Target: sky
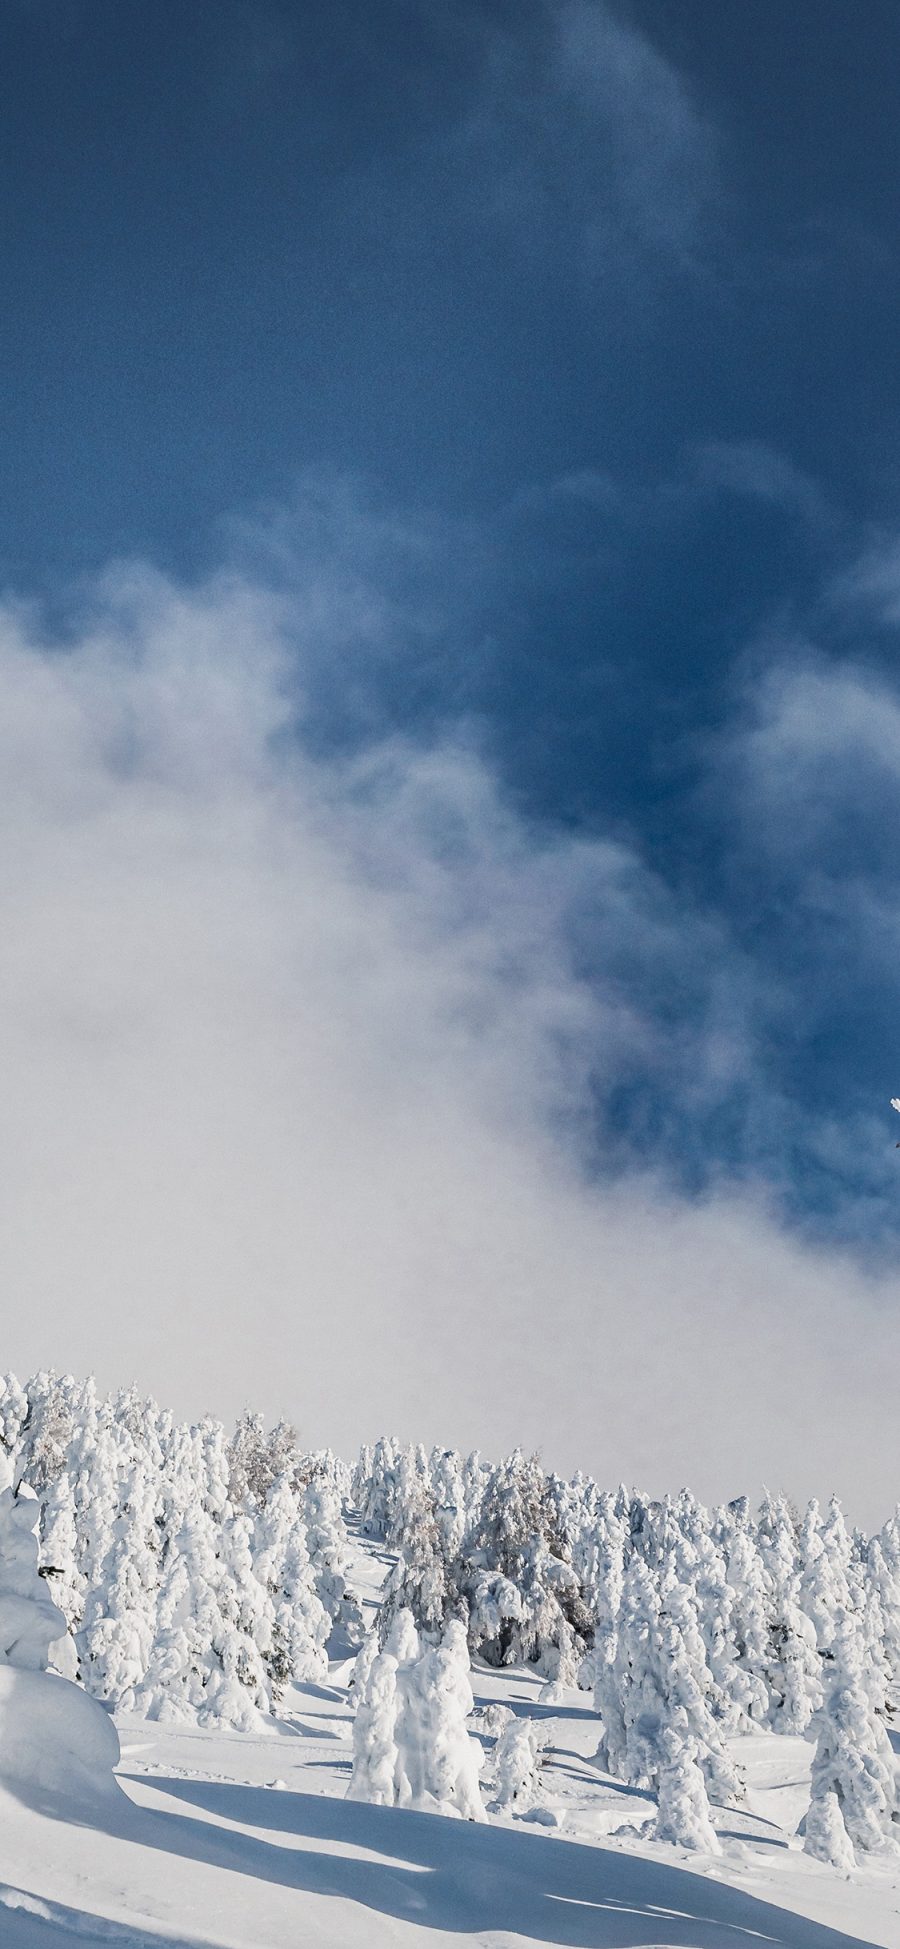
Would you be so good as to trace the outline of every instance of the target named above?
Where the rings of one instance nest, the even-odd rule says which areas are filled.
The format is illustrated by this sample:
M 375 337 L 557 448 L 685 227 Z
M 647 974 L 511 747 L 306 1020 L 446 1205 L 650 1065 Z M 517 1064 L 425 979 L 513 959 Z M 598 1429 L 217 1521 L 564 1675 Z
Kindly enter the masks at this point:
M 9 1366 L 93 1368 L 104 1386 L 137 1380 L 186 1413 L 235 1413 L 249 1401 L 346 1450 L 384 1430 L 496 1452 L 521 1440 L 556 1466 L 716 1497 L 769 1484 L 802 1496 L 839 1489 L 866 1521 L 896 1501 L 893 1383 L 900 1341 L 897 969 L 900 961 L 900 402 L 896 8 L 870 0 L 862 23 L 835 1 L 479 0 L 180 1 L 10 0 L 0 19 L 0 442 L 5 488 L 0 525 L 0 1264 Z

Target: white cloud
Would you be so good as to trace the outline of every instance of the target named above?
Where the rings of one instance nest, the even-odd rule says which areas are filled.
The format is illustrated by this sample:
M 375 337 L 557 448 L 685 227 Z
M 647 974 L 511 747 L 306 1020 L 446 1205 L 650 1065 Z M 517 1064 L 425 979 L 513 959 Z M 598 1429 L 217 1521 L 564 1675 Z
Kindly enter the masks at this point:
M 878 836 L 896 833 L 896 788 L 900 770 L 900 698 L 884 677 L 854 661 L 828 662 L 805 646 L 782 649 L 753 684 L 743 719 L 730 728 L 721 742 L 720 767 L 727 789 L 758 849 L 796 860 L 805 858 L 807 870 L 821 880 L 833 875 L 849 893 L 848 879 L 881 878 Z M 858 854 L 848 874 L 848 851 L 855 849 Z
M 600 0 L 549 0 L 536 10 L 534 31 L 526 34 L 497 25 L 488 41 L 482 83 L 457 135 L 482 217 L 517 224 L 520 246 L 546 255 L 548 242 L 564 235 L 580 243 L 586 270 L 602 269 L 605 281 L 634 273 L 634 252 L 686 266 L 699 262 L 719 192 L 716 134 L 681 76 L 645 35 Z
M 877 616 L 882 623 L 895 627 L 900 621 L 900 544 L 894 534 L 879 535 L 848 570 L 836 580 L 831 594 L 839 607 L 867 610 Z
M 620 499 L 620 491 L 611 475 L 600 469 L 587 467 L 557 477 L 551 482 L 547 491 L 550 498 L 582 502 L 592 507 L 607 509 L 614 507 Z
M 756 440 L 740 441 L 709 440 L 698 444 L 693 451 L 694 466 L 701 481 L 727 491 L 795 511 L 815 526 L 831 519 L 826 498 L 815 481 L 795 466 L 791 460 L 764 442 Z
M 576 100 L 611 133 L 613 186 L 626 212 L 648 241 L 686 252 L 696 243 L 698 224 L 710 197 L 715 176 L 713 132 L 690 97 L 683 79 L 642 33 L 613 14 L 601 0 L 566 0 L 558 12 L 557 78 L 563 99 Z
M 799 1493 L 838 1485 L 870 1517 L 889 1504 L 897 1286 L 785 1239 L 761 1201 L 721 1195 L 691 1207 L 651 1178 L 594 1186 L 585 1172 L 589 1070 L 605 1083 L 661 1046 L 659 1027 L 615 971 L 617 946 L 667 979 L 679 960 L 718 952 L 707 926 L 666 899 L 637 858 L 619 843 L 542 838 L 514 814 L 477 749 L 451 736 L 428 748 L 393 741 L 350 759 L 314 758 L 304 746 L 296 613 L 263 589 L 232 578 L 186 592 L 143 570 L 117 571 L 99 588 L 63 647 L 43 640 L 34 620 L 9 608 L 0 616 L 0 1257 L 6 1362 L 24 1371 L 43 1361 L 151 1388 L 182 1410 L 232 1412 L 248 1400 L 295 1417 L 308 1438 L 344 1446 L 383 1429 L 497 1449 L 541 1442 L 549 1462 L 674 1488 L 687 1477 L 709 1497 L 782 1482 Z M 603 938 L 602 979 L 590 985 L 574 971 L 572 939 Z M 743 1062 L 741 1020 L 728 1024 L 729 1062 Z

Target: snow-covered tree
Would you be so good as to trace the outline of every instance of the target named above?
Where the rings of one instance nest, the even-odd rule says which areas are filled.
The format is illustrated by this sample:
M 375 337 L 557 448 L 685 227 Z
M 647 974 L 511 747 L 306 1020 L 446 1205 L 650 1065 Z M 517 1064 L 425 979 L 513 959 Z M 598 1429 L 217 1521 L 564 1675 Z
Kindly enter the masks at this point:
M 419 1655 L 419 1641 L 412 1614 L 407 1610 L 400 1610 L 394 1618 L 385 1651 L 365 1656 L 358 1685 L 353 1735 L 353 1773 L 347 1797 L 394 1805 L 398 1799 L 401 1768 L 398 1725 L 404 1702 L 401 1687 L 404 1674 L 413 1666 Z
M 0 1454 L 0 1720 L 3 1736 L 0 1745 L 0 1775 L 6 1792 L 32 1798 L 38 1790 L 42 1812 L 63 1812 L 68 1819 L 87 1820 L 92 1804 L 117 1792 L 112 1773 L 119 1757 L 119 1741 L 109 1715 L 64 1673 L 66 1662 L 58 1650 L 65 1639 L 65 1618 L 50 1597 L 45 1577 L 40 1576 L 38 1530 L 41 1505 L 29 1486 L 14 1478 L 9 1455 Z
M 547 1740 L 547 1729 L 530 1717 L 511 1717 L 504 1727 L 497 1741 L 493 1756 L 493 1791 L 492 1810 L 519 1813 L 528 1812 L 538 1799 L 540 1790 L 540 1771 Z
M 404 1447 L 399 1453 L 390 1512 L 386 1519 L 385 1537 L 391 1547 L 400 1548 L 413 1537 L 421 1526 L 433 1520 L 433 1501 L 427 1457 L 424 1448 L 420 1445 Z
M 429 1520 L 407 1539 L 385 1583 L 379 1614 L 379 1630 L 383 1640 L 388 1637 L 395 1615 L 404 1608 L 411 1612 L 419 1629 L 427 1636 L 435 1639 L 439 1637 L 450 1605 L 456 1593 L 448 1580 L 448 1566 L 435 1521 Z
M 129 1711 L 147 1668 L 155 1630 L 159 1535 L 155 1520 L 156 1508 L 153 1482 L 141 1464 L 134 1464 L 123 1483 L 118 1511 L 111 1525 L 110 1542 L 102 1560 L 102 1582 L 88 1591 L 78 1642 L 82 1673 L 90 1672 L 90 1690 L 99 1697 Z
M 303 1518 L 306 1525 L 308 1550 L 316 1593 L 333 1623 L 338 1626 L 344 1643 L 358 1646 L 365 1631 L 359 1603 L 348 1582 L 348 1539 L 334 1474 L 323 1463 L 312 1470 L 303 1495 Z
M 41 1506 L 26 1484 L 15 1490 L 8 1457 L 0 1457 L 0 1662 L 25 1671 L 47 1672 L 52 1647 L 66 1632 L 66 1619 L 50 1597 L 46 1579 L 40 1577 L 38 1565 L 39 1549 L 37 1534 Z
M 262 1415 L 248 1411 L 241 1416 L 227 1449 L 227 1496 L 234 1506 L 263 1506 L 275 1480 L 296 1468 L 298 1460 L 298 1446 L 296 1432 L 289 1424 L 282 1422 L 267 1432 Z
M 679 1707 L 659 1731 L 657 1773 L 658 1812 L 654 1838 L 686 1849 L 717 1853 L 722 1850 L 712 1824 L 704 1775 L 699 1761 L 697 1743 L 689 1729 L 687 1714 Z
M 547 1540 L 552 1524 L 552 1511 L 545 1478 L 536 1457 L 527 1458 L 518 1449 L 489 1474 L 484 1486 L 480 1510 L 465 1546 L 466 1559 L 457 1572 L 456 1589 L 469 1611 L 469 1641 L 473 1651 L 493 1665 L 537 1662 L 550 1680 L 574 1683 L 580 1658 L 591 1634 L 591 1621 L 574 1569 L 554 1553 Z
M 726 1538 L 728 1583 L 731 1591 L 731 1628 L 733 1635 L 734 1656 L 730 1672 L 730 1695 L 737 1712 L 739 1724 L 764 1725 L 768 1719 L 771 1701 L 767 1678 L 770 1662 L 773 1623 L 771 1589 L 747 1518 L 733 1527 Z
M 708 1704 L 704 1684 L 705 1667 L 686 1591 L 670 1584 L 663 1601 L 645 1560 L 635 1556 L 626 1575 L 618 1625 L 615 1665 L 604 1669 L 602 1698 L 598 1700 L 603 1722 L 598 1756 L 610 1771 L 638 1786 L 658 1790 L 661 1768 L 674 1764 L 675 1747 L 664 1734 L 670 1727 L 698 1765 L 705 1785 L 719 1801 L 735 1798 L 740 1785 Z
M 171 1545 L 157 1601 L 153 1641 L 143 1682 L 136 1688 L 135 1709 L 146 1717 L 252 1730 L 259 1728 L 261 1713 L 269 1709 L 272 1701 L 262 1652 L 271 1643 L 272 1609 L 265 1607 L 262 1587 L 252 1590 L 247 1558 L 246 1518 L 238 1519 L 223 1539 L 213 1519 L 200 1505 L 187 1512 Z
M 64 1471 L 53 1484 L 44 1506 L 40 1535 L 40 1574 L 46 1578 L 54 1601 L 64 1613 L 68 1631 L 74 1634 L 81 1619 L 84 1605 L 84 1582 L 78 1571 L 78 1530 L 75 1497 L 70 1476 Z
M 801 1567 L 800 1538 L 795 1516 L 784 1498 L 765 1497 L 757 1527 L 756 1540 L 770 1592 L 770 1648 L 766 1677 L 771 1700 L 769 1722 L 774 1730 L 788 1734 L 804 1733 L 821 1698 L 821 1666 L 815 1626 L 800 1604 Z
M 856 1853 L 882 1850 L 894 1841 L 895 1788 L 892 1751 L 884 1727 L 871 1704 L 855 1618 L 841 1607 L 832 1621 L 830 1652 L 825 1665 L 825 1697 L 812 1722 L 817 1742 L 812 1768 L 810 1808 L 805 1818 L 805 1850 L 845 1872 L 854 1864 Z
M 818 1503 L 814 1500 L 808 1506 L 799 1537 L 801 1565 L 798 1595 L 799 1607 L 814 1625 L 819 1654 L 827 1653 L 831 1646 L 837 1614 L 854 1608 L 850 1577 L 851 1569 L 851 1544 L 839 1505 L 833 1497 L 824 1520 L 820 1518 Z
M 877 1603 L 881 1637 L 881 1650 L 885 1671 L 885 1701 L 895 1713 L 900 1707 L 900 1511 L 896 1511 L 870 1543 L 866 1555 L 865 1573 L 866 1587 L 862 1603 L 862 1616 L 867 1618 Z
M 377 1653 L 370 1662 L 358 1695 L 353 1726 L 353 1768 L 346 1798 L 388 1806 L 395 1805 L 398 1752 L 395 1735 L 398 1711 L 397 1690 L 397 1659 L 387 1651 Z
M 459 1623 L 450 1623 L 442 1643 L 421 1651 L 411 1613 L 401 1610 L 394 1619 L 386 1650 L 379 1652 L 363 1648 L 353 1735 L 353 1773 L 347 1796 L 380 1804 L 408 1806 L 480 1820 L 485 1818 L 478 1783 L 482 1749 L 466 1728 L 473 1706 L 465 1632 Z
M 7 1457 L 14 1457 L 19 1449 L 23 1430 L 27 1423 L 29 1408 L 28 1391 L 22 1387 L 14 1374 L 8 1373 L 0 1378 L 0 1446 Z
M 433 1520 L 439 1543 L 441 1555 L 445 1563 L 452 1563 L 461 1553 L 467 1524 L 466 1509 L 466 1493 L 462 1460 L 456 1450 L 436 1450 L 432 1454 L 430 1468 Z
M 354 1506 L 358 1509 L 362 1533 L 368 1536 L 384 1539 L 392 1525 L 397 1493 L 397 1475 L 400 1446 L 392 1437 L 382 1437 L 375 1444 L 373 1449 L 365 1451 L 369 1470 L 364 1477 L 358 1469 L 354 1477 Z
M 307 1544 L 307 1533 L 290 1473 L 285 1472 L 271 1485 L 268 1497 L 254 1524 L 253 1573 L 269 1595 L 274 1613 L 265 1656 L 273 1697 L 277 1700 L 288 1680 L 307 1680 L 324 1677 L 327 1672 L 326 1648 L 332 1621 L 317 1592 Z
M 352 1710 L 356 1712 L 366 1692 L 370 1672 L 379 1653 L 379 1642 L 377 1632 L 373 1630 L 366 1634 L 354 1661 L 349 1681 L 349 1702 Z
M 523 1550 L 533 1538 L 546 1536 L 549 1525 L 550 1508 L 545 1477 L 536 1456 L 526 1457 L 519 1448 L 492 1469 L 485 1485 L 471 1543 L 471 1552 L 480 1553 L 485 1562 L 505 1575 L 514 1575 Z
M 427 1648 L 418 1658 L 397 1669 L 399 1708 L 397 1723 L 397 1804 L 481 1821 L 486 1818 L 478 1784 L 482 1755 L 479 1743 L 466 1729 L 473 1707 L 466 1633 L 460 1622 L 450 1622 L 441 1645 Z
M 65 1469 L 68 1451 L 74 1430 L 77 1395 L 77 1388 L 69 1375 L 61 1379 L 54 1373 L 37 1375 L 29 1387 L 27 1414 L 22 1426 L 18 1447 L 19 1466 L 39 1499 Z

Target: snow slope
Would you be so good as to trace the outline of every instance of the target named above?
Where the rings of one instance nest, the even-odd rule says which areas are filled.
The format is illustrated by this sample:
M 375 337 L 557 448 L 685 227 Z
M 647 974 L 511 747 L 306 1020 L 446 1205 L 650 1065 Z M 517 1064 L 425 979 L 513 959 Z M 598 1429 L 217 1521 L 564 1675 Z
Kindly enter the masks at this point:
M 214 1733 L 120 1718 L 119 1791 L 93 1801 L 76 1788 L 49 1801 L 23 1783 L 0 1790 L 0 1944 L 3 1949 L 152 1949 L 193 1949 L 427 1949 L 557 1944 L 572 1949 L 716 1949 L 761 1942 L 787 1949 L 849 1949 L 849 1944 L 900 1946 L 900 1865 L 868 1868 L 847 1881 L 802 1854 L 792 1835 L 806 1804 L 811 1748 L 804 1740 L 761 1735 L 735 1743 L 749 1786 L 743 1810 L 714 1810 L 723 1855 L 690 1858 L 649 1840 L 641 1831 L 654 1810 L 649 1799 L 596 1770 L 597 1721 L 584 1694 L 572 1691 L 552 1706 L 540 1703 L 540 1681 L 527 1671 L 473 1673 L 476 1702 L 545 1721 L 548 1743 L 536 1803 L 526 1816 L 495 1815 L 486 1826 L 346 1801 L 350 1767 L 349 1660 L 337 1658 L 326 1683 L 294 1686 L 283 1717 L 261 1734 Z M 375 1546 L 356 1544 L 356 1579 L 371 1611 L 389 1556 Z M 483 1790 L 490 1801 L 489 1761 Z

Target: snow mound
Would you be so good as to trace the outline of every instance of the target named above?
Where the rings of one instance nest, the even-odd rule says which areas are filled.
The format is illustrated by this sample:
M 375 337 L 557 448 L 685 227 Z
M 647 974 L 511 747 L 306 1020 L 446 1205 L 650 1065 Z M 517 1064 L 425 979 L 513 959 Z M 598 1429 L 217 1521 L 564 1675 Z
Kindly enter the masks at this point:
M 73 1818 L 90 1803 L 119 1794 L 113 1772 L 119 1759 L 119 1739 L 114 1725 L 106 1710 L 76 1685 L 57 1675 L 0 1666 L 0 1787 L 27 1803 L 69 1809 Z

